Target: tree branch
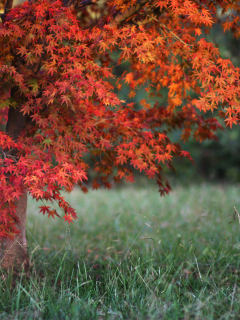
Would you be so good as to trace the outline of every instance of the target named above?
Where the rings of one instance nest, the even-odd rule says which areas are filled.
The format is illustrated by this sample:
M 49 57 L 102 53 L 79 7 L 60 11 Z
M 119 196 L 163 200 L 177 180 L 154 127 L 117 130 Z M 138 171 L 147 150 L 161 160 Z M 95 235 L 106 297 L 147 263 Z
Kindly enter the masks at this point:
M 95 4 L 99 1 L 97 0 L 84 0 L 80 1 L 76 0 L 63 0 L 65 6 L 69 7 L 73 6 L 75 10 L 78 10 L 86 6 Z
M 4 13 L 0 14 L 0 19 L 3 21 L 7 13 L 12 9 L 13 5 L 13 0 L 7 0 L 5 6 Z
M 5 15 L 12 9 L 13 5 L 13 0 L 7 0 L 5 7 L 4 14 Z
M 117 14 L 115 17 L 109 24 L 110 27 L 114 27 L 121 24 L 123 22 L 138 12 L 149 0 L 140 0 L 135 6 L 130 8 L 127 12 Z
M 85 0 L 81 1 L 77 7 L 79 9 L 89 5 L 95 4 L 99 1 L 97 0 Z

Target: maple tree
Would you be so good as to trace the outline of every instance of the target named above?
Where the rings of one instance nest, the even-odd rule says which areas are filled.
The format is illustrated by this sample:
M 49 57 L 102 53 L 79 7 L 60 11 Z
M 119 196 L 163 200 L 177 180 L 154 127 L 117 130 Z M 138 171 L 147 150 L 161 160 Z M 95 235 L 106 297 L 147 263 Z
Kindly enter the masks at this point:
M 171 166 L 172 158 L 177 156 L 191 158 L 189 153 L 181 149 L 180 145 L 169 138 L 169 132 L 177 128 L 182 130 L 181 140 L 188 140 L 190 136 L 199 141 L 216 138 L 216 131 L 222 127 L 217 118 L 210 115 L 208 111 L 218 110 L 219 114 L 230 127 L 238 123 L 240 107 L 239 102 L 239 69 L 228 60 L 221 58 L 217 47 L 203 37 L 217 22 L 224 30 L 231 30 L 237 38 L 240 34 L 239 21 L 240 6 L 237 1 L 183 0 L 112 0 L 104 1 L 92 0 L 34 1 L 12 8 L 13 0 L 7 0 L 0 25 L 0 121 L 2 128 L 6 123 L 6 130 L 0 130 L 1 157 L 0 162 L 0 209 L 1 267 L 6 268 L 28 264 L 27 244 L 25 232 L 27 199 L 27 193 L 36 200 L 44 200 L 39 212 L 54 218 L 60 214 L 51 206 L 54 201 L 64 213 L 63 219 L 69 223 L 78 217 L 75 211 L 59 193 L 64 189 L 70 192 L 77 183 L 84 193 L 88 191 L 85 185 L 90 168 L 97 174 L 92 183 L 92 188 L 97 189 L 102 185 L 111 189 L 111 181 L 118 182 L 123 178 L 130 182 L 134 181 L 133 168 L 143 172 L 150 178 L 156 178 L 162 196 L 170 191 L 170 186 L 163 174 L 163 165 Z M 130 99 L 143 87 L 147 98 L 140 101 L 141 108 L 136 109 Z M 114 75 L 114 67 L 123 63 L 128 62 L 128 68 L 118 79 Z M 120 100 L 118 92 L 126 84 L 130 91 L 126 101 Z M 164 88 L 168 90 L 167 102 L 163 104 L 159 99 Z M 95 161 L 92 169 L 86 161 L 87 154 Z

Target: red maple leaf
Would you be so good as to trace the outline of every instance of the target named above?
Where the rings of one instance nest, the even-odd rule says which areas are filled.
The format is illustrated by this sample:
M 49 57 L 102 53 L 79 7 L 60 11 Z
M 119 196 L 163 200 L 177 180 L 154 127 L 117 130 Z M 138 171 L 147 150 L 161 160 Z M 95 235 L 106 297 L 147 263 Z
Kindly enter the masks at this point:
M 71 221 L 73 224 L 73 220 L 72 222 L 73 218 L 71 214 L 66 214 L 63 218 L 65 221 L 66 222 L 67 221 L 70 225 Z

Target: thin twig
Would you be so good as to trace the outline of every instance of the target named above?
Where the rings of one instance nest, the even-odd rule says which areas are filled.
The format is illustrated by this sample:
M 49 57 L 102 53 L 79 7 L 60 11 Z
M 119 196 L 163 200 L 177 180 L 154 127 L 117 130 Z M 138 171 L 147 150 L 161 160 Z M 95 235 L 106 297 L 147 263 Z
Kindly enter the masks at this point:
M 138 1 L 136 5 L 132 7 L 127 11 L 126 12 L 117 14 L 115 17 L 109 24 L 110 27 L 115 27 L 131 17 L 139 11 L 145 4 L 149 2 L 149 0 L 140 0 L 142 1 Z
M 234 205 L 235 217 L 238 217 L 239 223 L 240 225 L 240 216 L 235 206 Z
M 149 15 L 145 15 L 148 17 L 157 22 L 162 26 L 167 29 L 169 33 L 170 33 L 177 39 L 181 42 L 188 47 L 189 47 L 191 46 L 186 43 L 173 32 L 164 24 L 158 21 L 156 18 Z
M 0 151 L 2 154 L 5 161 L 6 159 L 10 158 L 16 163 L 18 162 L 19 158 L 20 157 L 10 155 L 9 153 L 13 150 L 11 149 L 10 151 L 6 152 L 4 152 L 1 148 Z

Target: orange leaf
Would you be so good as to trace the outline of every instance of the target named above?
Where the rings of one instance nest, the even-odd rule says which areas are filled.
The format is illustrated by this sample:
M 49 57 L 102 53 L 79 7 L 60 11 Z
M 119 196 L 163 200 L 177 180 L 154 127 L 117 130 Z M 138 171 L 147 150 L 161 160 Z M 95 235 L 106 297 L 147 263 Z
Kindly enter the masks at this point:
M 73 218 L 71 214 L 67 214 L 62 218 L 66 221 L 65 222 L 67 221 L 69 224 L 69 226 L 71 222 L 74 223 L 72 222 Z

